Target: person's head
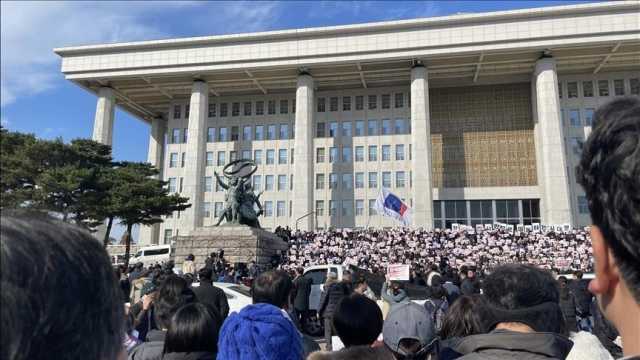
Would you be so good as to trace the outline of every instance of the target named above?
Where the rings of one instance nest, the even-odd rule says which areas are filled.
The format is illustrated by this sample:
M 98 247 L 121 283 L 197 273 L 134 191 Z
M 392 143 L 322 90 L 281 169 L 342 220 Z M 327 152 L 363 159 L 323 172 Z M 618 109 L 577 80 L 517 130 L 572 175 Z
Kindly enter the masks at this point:
M 181 306 L 194 302 L 196 299 L 195 295 L 191 289 L 190 289 L 186 280 L 176 275 L 169 275 L 163 282 L 158 289 L 154 303 L 155 315 L 156 324 L 163 330 L 168 329 L 170 319 Z
M 544 332 L 565 333 L 564 320 L 559 305 L 559 292 L 555 281 L 550 273 L 530 265 L 518 264 L 511 264 L 497 267 L 491 274 L 487 276 L 483 285 L 484 295 L 487 301 L 488 317 L 487 330 L 491 330 L 498 324 L 506 325 L 516 323 L 521 327 L 525 325 L 533 331 Z
M 373 343 L 382 331 L 383 321 L 382 313 L 377 303 L 362 295 L 358 294 L 354 294 L 343 298 L 338 304 L 333 316 L 333 325 L 338 336 L 346 347 L 361 345 L 369 345 Z
M 210 253 L 209 257 L 212 259 L 216 259 L 217 257 L 217 253 L 215 252 L 211 252 L 213 253 Z
M 581 160 L 577 170 L 577 177 L 585 192 L 592 222 L 590 230 L 595 264 L 595 278 L 590 284 L 589 288 L 596 296 L 604 314 L 620 329 L 623 322 L 629 321 L 637 324 L 640 319 L 630 319 L 626 313 L 628 308 L 640 308 L 640 226 L 640 99 L 632 97 L 625 97 L 611 101 L 595 112 L 593 129 L 584 146 Z M 626 336 L 640 336 L 640 332 L 636 326 L 636 334 Z
M 301 267 L 297 267 L 296 269 L 296 273 L 298 276 L 302 276 L 304 273 L 304 269 Z
M 568 284 L 568 280 L 567 277 L 563 276 L 559 276 L 557 279 L 558 283 L 561 289 L 562 288 L 566 288 Z
M 194 254 L 189 254 L 186 258 L 186 260 L 190 261 L 194 261 L 195 257 Z
M 482 317 L 485 313 L 485 301 L 483 296 L 478 294 L 472 295 L 463 295 L 456 299 L 446 312 L 440 333 L 440 338 L 445 339 L 460 337 L 465 337 L 471 335 L 486 333 L 484 326 L 485 321 Z
M 436 331 L 430 315 L 424 307 L 414 303 L 398 304 L 392 308 L 383 324 L 383 337 L 385 346 L 390 350 L 396 359 L 426 359 L 433 350 L 436 339 Z
M 325 289 L 329 288 L 327 287 L 329 286 L 337 281 L 337 274 L 333 272 L 329 272 L 327 275 L 327 277 L 325 283 Z
M 442 299 L 446 298 L 447 293 L 445 288 L 441 284 L 440 280 L 435 280 L 435 278 L 433 282 L 432 280 L 432 284 L 429 288 L 430 292 L 430 298 L 435 299 Z
M 210 268 L 204 267 L 206 268 L 203 268 L 198 271 L 198 275 L 200 282 L 204 282 L 211 283 L 212 281 L 213 276 L 213 272 L 211 268 Z
M 351 272 L 347 271 L 344 271 L 343 273 L 343 277 L 342 281 L 346 283 L 351 283 L 352 281 L 352 276 Z
M 366 279 L 364 276 L 358 276 L 354 282 L 354 291 L 360 294 L 362 294 L 367 290 L 368 286 Z
M 219 314 L 212 308 L 204 304 L 198 303 L 190 303 L 179 308 L 171 318 L 165 339 L 163 353 L 194 352 L 202 352 L 217 353 L 217 346 L 218 336 L 222 321 Z
M 273 270 L 261 274 L 255 279 L 252 285 L 252 295 L 253 303 L 267 303 L 280 308 L 286 308 L 288 303 L 288 298 L 292 289 L 293 285 L 291 278 L 287 273 L 281 270 Z
M 4 215 L 0 218 L 0 264 L 2 340 L 0 354 L 2 359 L 90 359 L 113 360 L 123 351 L 122 340 L 124 333 L 124 306 L 119 286 L 113 273 L 109 257 L 102 244 L 87 232 L 69 224 L 46 218 L 40 214 Z
M 574 272 L 574 276 L 577 280 L 581 280 L 583 277 L 583 272 L 579 270 L 578 270 Z

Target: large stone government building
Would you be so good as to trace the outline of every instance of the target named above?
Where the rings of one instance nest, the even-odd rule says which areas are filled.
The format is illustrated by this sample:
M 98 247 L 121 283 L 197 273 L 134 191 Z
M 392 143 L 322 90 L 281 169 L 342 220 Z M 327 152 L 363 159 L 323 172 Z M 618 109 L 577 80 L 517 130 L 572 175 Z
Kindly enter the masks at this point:
M 265 214 L 261 221 L 266 229 L 284 225 L 302 229 L 394 226 L 393 220 L 375 214 L 374 203 L 382 187 L 388 188 L 412 207 L 414 227 L 444 227 L 456 222 L 469 225 L 497 222 L 587 225 L 589 219 L 585 196 L 576 182 L 575 171 L 582 145 L 591 128 L 595 108 L 619 95 L 640 95 L 640 2 L 630 1 L 554 7 L 342 26 L 75 47 L 54 49 L 61 58 L 65 78 L 97 95 L 93 139 L 111 145 L 115 105 L 150 125 L 148 161 L 159 168 L 170 189 L 192 199 L 192 208 L 167 218 L 162 224 L 142 229 L 140 243 L 163 243 L 172 236 L 189 234 L 195 227 L 212 225 L 223 206 L 224 194 L 216 185 L 214 173 L 231 160 L 248 157 L 260 165 L 252 180 L 255 188 L 264 191 L 262 198 Z

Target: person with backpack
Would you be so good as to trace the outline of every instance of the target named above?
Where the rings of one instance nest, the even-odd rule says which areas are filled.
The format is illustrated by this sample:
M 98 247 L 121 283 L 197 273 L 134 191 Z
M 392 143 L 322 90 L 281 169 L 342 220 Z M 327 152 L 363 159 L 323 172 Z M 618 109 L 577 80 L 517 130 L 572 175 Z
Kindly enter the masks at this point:
M 430 316 L 436 331 L 439 332 L 442 328 L 445 316 L 449 306 L 446 289 L 441 285 L 439 278 L 434 278 L 430 287 L 430 291 L 427 299 L 424 304 L 424 306 Z

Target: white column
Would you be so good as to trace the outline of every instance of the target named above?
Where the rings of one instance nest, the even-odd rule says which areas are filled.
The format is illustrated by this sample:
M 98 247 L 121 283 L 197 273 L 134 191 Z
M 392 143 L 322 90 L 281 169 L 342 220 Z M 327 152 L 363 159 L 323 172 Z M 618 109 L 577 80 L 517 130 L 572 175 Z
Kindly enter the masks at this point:
M 314 164 L 313 151 L 313 143 L 314 135 L 313 122 L 314 100 L 314 82 L 312 77 L 307 74 L 300 74 L 297 81 L 296 100 L 294 156 L 293 199 L 293 226 L 296 226 L 295 222 L 300 218 L 314 211 L 313 202 L 313 189 L 314 179 L 313 168 Z M 302 230 L 313 230 L 315 216 L 311 214 L 298 222 L 298 228 Z
M 188 122 L 188 132 L 186 150 L 186 165 L 184 173 L 184 183 L 182 195 L 189 198 L 190 207 L 182 213 L 180 233 L 186 235 L 198 227 L 202 226 L 203 183 L 204 181 L 204 160 L 206 141 L 206 122 L 208 114 L 208 95 L 209 91 L 207 83 L 203 81 L 196 81 L 193 83 L 190 104 L 190 112 Z
M 433 225 L 432 178 L 432 160 L 429 103 L 428 77 L 427 70 L 423 65 L 417 65 L 411 71 L 411 129 L 413 186 L 411 190 L 413 199 L 412 218 L 413 216 L 413 227 L 417 228 L 422 227 L 426 229 L 431 229 Z
M 534 100 L 534 110 L 536 145 L 537 151 L 538 182 L 541 196 L 540 202 L 542 223 L 547 224 L 572 224 L 570 193 L 567 169 L 567 163 L 565 151 L 563 129 L 561 121 L 556 64 L 555 58 L 545 57 L 536 62 L 533 78 Z
M 98 92 L 98 99 L 96 109 L 92 139 L 103 144 L 112 145 L 113 127 L 115 104 L 115 98 L 113 89 L 109 87 L 101 87 Z
M 165 145 L 165 138 L 167 122 L 161 118 L 153 118 L 151 124 L 148 152 L 148 158 L 147 162 L 156 167 L 159 171 L 158 179 L 164 179 L 163 172 Z M 151 226 L 140 226 L 139 244 L 143 245 L 159 243 L 159 236 L 160 224 L 156 224 Z

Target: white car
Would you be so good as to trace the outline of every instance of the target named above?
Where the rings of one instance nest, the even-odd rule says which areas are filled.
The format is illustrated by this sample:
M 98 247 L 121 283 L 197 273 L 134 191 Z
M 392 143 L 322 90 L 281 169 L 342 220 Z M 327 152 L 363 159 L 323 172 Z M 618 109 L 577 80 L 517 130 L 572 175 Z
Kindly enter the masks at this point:
M 156 245 L 140 248 L 133 257 L 128 261 L 132 264 L 143 263 L 145 267 L 155 264 L 160 264 L 170 260 L 174 257 L 175 252 L 175 248 L 171 245 Z
M 248 305 L 252 304 L 252 299 L 250 289 L 242 284 L 228 283 L 214 282 L 213 285 L 223 290 L 227 298 L 229 306 L 229 315 L 233 312 L 239 312 L 243 308 Z M 198 287 L 200 282 L 195 282 L 190 286 L 194 287 Z

